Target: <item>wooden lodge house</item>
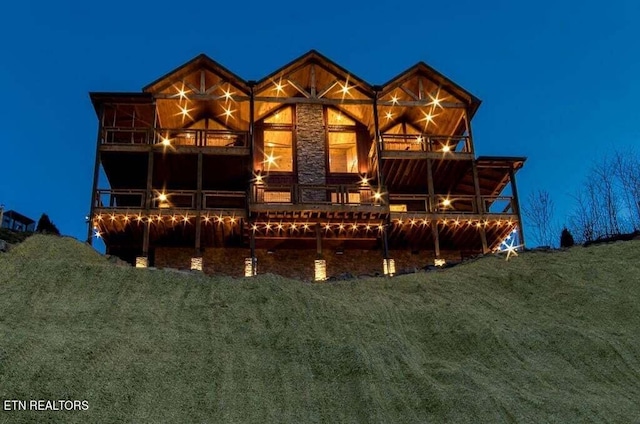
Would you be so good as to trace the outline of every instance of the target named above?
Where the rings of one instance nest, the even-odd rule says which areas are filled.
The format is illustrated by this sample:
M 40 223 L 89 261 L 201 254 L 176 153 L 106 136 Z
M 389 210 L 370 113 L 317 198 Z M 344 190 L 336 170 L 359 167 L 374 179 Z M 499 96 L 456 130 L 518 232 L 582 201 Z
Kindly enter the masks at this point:
M 471 121 L 481 101 L 427 65 L 421 62 L 381 85 L 372 85 L 315 51 L 311 51 L 258 81 L 246 81 L 203 54 L 146 86 L 141 92 L 90 92 L 99 122 L 88 238 L 103 237 L 107 252 L 141 266 L 185 268 L 247 276 L 268 272 L 318 280 L 344 272 L 393 274 L 396 269 L 437 264 L 495 250 L 515 232 L 523 242 L 515 175 L 526 160 L 522 157 L 476 157 Z M 107 178 L 106 188 L 98 185 L 101 166 Z

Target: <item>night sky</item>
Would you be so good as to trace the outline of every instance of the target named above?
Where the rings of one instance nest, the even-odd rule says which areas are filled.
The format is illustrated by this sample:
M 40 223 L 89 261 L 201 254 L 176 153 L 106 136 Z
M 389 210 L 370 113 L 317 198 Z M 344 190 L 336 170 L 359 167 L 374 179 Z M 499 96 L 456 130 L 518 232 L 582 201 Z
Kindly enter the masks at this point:
M 477 155 L 528 156 L 528 161 L 517 176 L 521 199 L 537 188 L 549 191 L 558 208 L 557 217 L 561 224 L 574 205 L 570 195 L 579 189 L 591 163 L 613 149 L 626 150 L 640 144 L 640 4 L 637 0 L 583 1 L 534 1 L 525 6 L 516 1 L 398 2 L 245 2 L 106 1 L 4 2 L 0 10 L 0 78 L 4 100 L 0 104 L 0 171 L 0 203 L 36 219 L 45 211 L 64 234 L 85 239 L 98 120 L 89 99 L 88 91 L 136 91 L 202 52 L 245 79 L 259 79 L 313 48 L 372 84 L 382 84 L 419 61 L 427 63 L 484 101 L 473 121 Z

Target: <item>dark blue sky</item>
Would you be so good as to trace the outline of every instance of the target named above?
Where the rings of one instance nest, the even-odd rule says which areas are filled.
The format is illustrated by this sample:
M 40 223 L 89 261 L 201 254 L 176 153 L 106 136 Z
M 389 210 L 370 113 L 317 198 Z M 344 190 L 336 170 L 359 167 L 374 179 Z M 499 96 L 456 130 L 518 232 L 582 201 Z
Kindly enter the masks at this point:
M 4 99 L 0 104 L 0 155 L 1 159 L 0 202 L 36 219 L 46 211 L 62 232 L 83 239 L 86 233 L 84 217 L 88 213 L 97 124 L 96 117 L 88 97 L 88 91 L 138 91 L 148 83 L 203 52 L 246 79 L 259 79 L 313 47 L 372 84 L 383 83 L 420 60 L 425 61 L 484 101 L 473 122 L 478 155 L 523 155 L 529 158 L 518 180 L 521 197 L 538 188 L 548 190 L 556 203 L 561 222 L 573 205 L 569 195 L 578 190 L 591 162 L 612 149 L 627 150 L 640 142 L 640 4 L 637 0 L 581 1 L 546 0 L 531 2 L 466 0 L 453 2 L 353 2 L 245 2 L 108 1 L 5 1 L 0 12 L 0 78 Z

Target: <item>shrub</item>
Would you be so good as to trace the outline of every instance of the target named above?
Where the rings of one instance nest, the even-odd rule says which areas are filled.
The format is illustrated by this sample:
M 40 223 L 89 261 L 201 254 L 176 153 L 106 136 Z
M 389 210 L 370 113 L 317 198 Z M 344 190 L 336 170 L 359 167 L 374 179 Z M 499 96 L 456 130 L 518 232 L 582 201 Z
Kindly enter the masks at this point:
M 569 230 L 565 227 L 562 231 L 560 239 L 560 247 L 564 248 L 573 246 L 575 244 L 574 239 L 572 235 Z
M 37 224 L 36 232 L 46 234 L 60 235 L 60 232 L 53 222 L 50 219 L 47 214 L 43 213 L 39 220 Z

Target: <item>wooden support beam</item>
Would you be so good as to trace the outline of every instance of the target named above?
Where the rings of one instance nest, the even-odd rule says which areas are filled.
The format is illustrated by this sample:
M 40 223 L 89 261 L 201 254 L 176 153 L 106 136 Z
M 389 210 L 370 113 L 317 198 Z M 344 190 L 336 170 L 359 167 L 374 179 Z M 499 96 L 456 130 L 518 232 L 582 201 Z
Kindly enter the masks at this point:
M 423 80 L 422 78 L 418 78 L 418 83 L 419 87 L 418 96 L 420 100 L 425 100 L 426 98 L 424 90 Z
M 224 80 L 222 80 L 207 89 L 203 91 L 203 95 L 204 94 L 208 95 L 221 86 L 227 82 Z
M 312 98 L 316 98 L 316 79 L 315 66 L 313 63 L 310 68 L 310 90 L 311 90 L 310 94 Z
M 88 226 L 87 233 L 87 243 L 92 246 L 93 238 L 93 217 L 95 209 L 99 175 L 100 158 L 101 133 L 104 117 L 104 107 L 101 105 L 99 115 L 100 117 L 98 127 L 96 143 L 96 149 L 94 163 L 94 170 L 91 197 L 91 201 L 89 211 L 89 217 L 87 225 Z M 2 222 L 0 219 L 0 226 Z
M 487 241 L 485 228 L 484 227 L 480 227 L 479 229 L 482 245 L 483 254 L 485 254 L 489 252 Z
M 286 104 L 307 103 L 331 105 L 371 105 L 373 100 L 365 99 L 335 99 L 317 98 L 295 97 L 277 97 L 259 96 L 255 98 L 256 101 Z
M 420 102 L 420 97 L 405 87 L 404 86 L 400 86 L 401 90 L 403 91 L 416 101 Z M 397 104 L 400 102 L 396 103 Z
M 199 152 L 197 162 L 197 177 L 196 200 L 196 207 L 195 238 L 195 256 L 201 255 L 201 234 L 202 220 L 201 216 L 202 206 L 202 202 L 203 198 L 202 193 L 203 167 L 203 154 Z
M 339 82 L 339 81 L 340 80 L 336 79 L 334 80 L 324 88 L 320 90 L 319 95 L 318 93 L 317 98 L 321 98 L 323 97 L 331 91 Z
M 316 241 L 317 259 L 322 259 L 322 244 L 321 227 L 320 223 L 316 223 L 315 227 Z
M 509 177 L 511 186 L 511 190 L 513 199 L 513 208 L 518 217 L 518 232 L 520 243 L 524 248 L 525 244 L 525 241 L 522 222 L 520 207 L 519 199 L 516 182 L 515 171 L 510 167 L 509 173 Z
M 301 85 L 294 80 L 292 79 L 286 79 L 286 81 L 305 97 L 307 98 L 311 98 L 312 97 L 310 93 L 305 90 Z
M 431 159 L 427 159 L 427 181 L 428 187 L 429 205 L 428 212 L 435 212 L 436 208 L 435 207 L 435 196 L 433 176 L 432 161 Z
M 431 224 L 432 230 L 432 235 L 434 243 L 434 248 L 435 258 L 438 259 L 440 258 L 440 250 L 439 233 L 438 224 L 437 220 L 432 220 Z

